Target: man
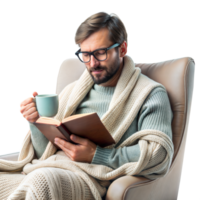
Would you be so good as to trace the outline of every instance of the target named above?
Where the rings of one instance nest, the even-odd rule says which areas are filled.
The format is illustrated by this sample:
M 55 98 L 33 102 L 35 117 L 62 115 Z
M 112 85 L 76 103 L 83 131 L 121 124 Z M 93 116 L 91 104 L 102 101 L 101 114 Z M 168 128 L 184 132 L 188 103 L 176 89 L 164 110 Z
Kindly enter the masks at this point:
M 105 86 L 105 95 L 106 101 L 100 102 L 99 107 L 93 110 L 90 108 L 91 104 L 88 108 L 81 108 L 81 104 L 77 110 L 75 114 L 93 111 L 97 112 L 101 116 L 108 106 L 111 97 L 110 93 L 113 93 L 123 67 L 123 58 L 126 54 L 127 50 L 127 42 L 124 40 L 120 46 L 108 50 L 104 50 L 108 47 L 111 47 L 113 43 L 109 37 L 109 30 L 106 28 L 102 28 L 93 34 L 88 38 L 81 42 L 80 46 L 82 51 L 77 54 L 81 61 L 85 62 L 84 59 L 88 59 L 85 64 L 92 78 L 96 85 L 94 86 L 98 92 L 98 87 L 101 91 Z M 96 149 L 96 145 L 90 141 L 76 136 L 76 141 L 72 135 L 71 139 L 78 143 L 82 144 L 82 146 L 73 145 L 69 143 L 64 140 L 57 138 L 56 144 L 58 144 L 69 157 L 74 161 L 87 162 L 91 163 L 95 153 Z M 33 98 L 30 98 L 21 103 L 21 111 L 24 117 L 30 122 L 34 122 L 39 117 Z M 45 150 L 40 151 L 41 147 L 41 137 L 44 141 L 44 149 L 48 142 L 48 140 L 40 133 L 36 133 L 41 135 L 39 139 L 37 135 L 31 139 L 36 140 L 33 144 L 35 144 L 35 148 L 36 152 L 38 151 L 42 152 Z M 94 97 L 94 99 L 90 98 L 92 102 L 89 103 L 95 104 L 95 102 L 101 96 L 97 94 L 98 96 Z M 30 128 L 34 131 L 37 130 L 35 126 L 30 124 Z M 104 61 L 99 61 L 97 57 L 102 57 Z M 94 51 L 94 55 L 90 56 L 89 53 Z M 89 142 L 86 147 L 84 144 L 86 141 Z M 104 106 L 104 111 L 99 109 Z M 87 99 L 82 105 L 87 102 L 89 101 Z M 33 93 L 34 97 L 38 93 Z M 40 157 L 41 153 L 37 156 Z M 76 154 L 73 154 L 75 150 Z M 91 93 L 92 96 L 92 90 Z M 139 154 L 139 152 L 136 153 Z
M 102 148 L 87 139 L 85 139 L 71 134 L 71 139 L 80 145 L 75 145 L 56 137 L 55 143 L 62 149 L 62 153 L 70 160 L 69 162 L 83 169 L 82 163 L 88 163 L 86 170 L 90 176 L 100 180 L 112 180 L 120 176 L 119 168 L 125 171 L 120 175 L 127 174 L 132 174 L 127 172 L 130 164 L 130 169 L 134 169 L 134 175 L 139 176 L 143 175 L 153 179 L 159 175 L 155 167 L 160 164 L 163 164 L 167 154 L 170 158 L 167 167 L 159 172 L 161 177 L 167 173 L 173 155 L 173 151 L 168 150 L 156 143 L 149 145 L 140 139 L 140 133 L 150 141 L 149 136 L 154 137 L 158 132 L 165 141 L 170 141 L 172 137 L 171 122 L 173 117 L 167 93 L 164 87 L 142 76 L 147 81 L 152 84 L 152 88 L 147 92 L 141 103 L 137 103 L 137 98 L 141 93 L 141 89 L 136 89 L 144 86 L 139 86 L 141 81 L 139 69 L 135 69 L 134 64 L 130 57 L 126 56 L 127 50 L 127 34 L 124 26 L 120 19 L 116 16 L 101 12 L 93 15 L 84 21 L 79 27 L 76 33 L 75 40 L 80 48 L 76 53 L 80 61 L 85 63 L 87 70 L 77 82 L 71 84 L 64 89 L 60 95 L 61 104 L 68 106 L 68 110 L 64 114 L 55 116 L 61 119 L 69 115 L 92 112 L 96 112 L 116 141 L 116 145 L 109 148 Z M 39 130 L 33 124 L 39 117 L 34 100 L 33 98 L 28 98 L 21 103 L 20 111 L 29 122 L 31 133 L 31 141 L 37 158 L 40 159 L 46 154 L 49 142 Z M 77 102 L 80 103 L 74 103 L 72 94 L 80 88 L 74 86 L 81 82 L 80 86 L 85 93 Z M 104 175 L 97 176 L 95 172 L 87 171 L 91 166 L 100 167 Z M 89 187 L 92 192 L 92 197 L 97 198 L 94 193 L 91 184 Z M 140 166 L 133 163 L 140 163 L 143 167 L 138 169 L 138 174 L 136 168 Z M 106 192 L 98 189 L 101 197 Z M 65 93 L 67 93 L 66 100 L 67 104 L 61 102 L 65 101 Z M 95 186 L 98 188 L 97 183 L 92 179 Z M 155 152 L 148 157 L 148 152 Z M 33 95 L 34 97 L 38 94 L 34 91 Z M 73 100 L 70 105 L 70 98 Z M 115 115 L 111 115 L 112 111 Z M 112 175 L 108 174 L 112 171 Z M 60 108 L 59 113 L 62 113 Z M 85 75 L 89 73 L 89 76 Z

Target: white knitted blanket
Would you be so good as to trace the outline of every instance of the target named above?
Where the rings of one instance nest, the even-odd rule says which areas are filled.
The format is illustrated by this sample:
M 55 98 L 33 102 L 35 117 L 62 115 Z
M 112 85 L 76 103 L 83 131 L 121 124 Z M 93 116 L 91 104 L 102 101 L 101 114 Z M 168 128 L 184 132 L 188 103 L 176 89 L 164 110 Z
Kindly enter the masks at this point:
M 30 129 L 24 140 L 22 148 L 17 162 L 12 161 L 0 160 L 0 199 L 9 195 L 9 199 L 15 200 L 24 198 L 31 199 L 94 199 L 100 200 L 106 191 L 106 187 L 110 185 L 110 181 L 125 175 L 142 175 L 150 179 L 155 179 L 163 176 L 168 172 L 172 159 L 174 151 L 173 144 L 170 138 L 164 133 L 157 130 L 147 129 L 135 133 L 123 142 L 118 148 L 139 143 L 141 155 L 138 162 L 133 162 L 127 163 L 116 169 L 113 169 L 103 165 L 98 165 L 72 161 L 65 155 L 63 151 L 57 151 L 56 147 L 49 141 L 45 151 L 40 159 L 35 159 L 33 146 L 31 142 L 31 134 Z M 134 63 L 130 57 L 124 56 L 124 67 L 121 75 L 119 79 L 107 112 L 103 115 L 101 119 L 103 123 L 116 142 L 117 144 L 123 135 L 129 127 L 136 116 L 144 101 L 150 92 L 156 87 L 165 87 L 160 84 L 150 79 L 141 73 L 140 68 L 135 67 Z M 76 81 L 70 84 L 63 89 L 59 96 L 60 103 L 58 112 L 55 118 L 60 120 L 72 114 L 86 95 L 90 90 L 94 83 L 89 73 L 86 69 L 81 77 Z M 158 164 L 151 163 L 156 161 L 155 154 L 160 149 L 165 149 L 167 153 L 165 158 L 162 163 Z M 22 170 L 25 175 L 20 174 Z M 105 148 L 112 148 L 112 145 Z M 16 181 L 12 180 L 14 176 Z

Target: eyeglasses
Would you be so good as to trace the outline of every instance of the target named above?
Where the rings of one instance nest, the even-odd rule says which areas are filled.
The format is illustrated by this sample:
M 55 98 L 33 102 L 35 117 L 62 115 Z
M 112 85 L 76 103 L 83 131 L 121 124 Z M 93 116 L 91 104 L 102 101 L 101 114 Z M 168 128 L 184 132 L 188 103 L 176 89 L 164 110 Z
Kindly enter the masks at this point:
M 80 49 L 75 53 L 81 62 L 85 63 L 90 62 L 91 58 L 91 54 L 92 55 L 99 61 L 103 61 L 107 59 L 107 51 L 111 49 L 119 46 L 121 44 L 117 43 L 107 48 L 101 48 L 96 50 L 92 52 L 87 52 L 85 51 L 81 52 Z

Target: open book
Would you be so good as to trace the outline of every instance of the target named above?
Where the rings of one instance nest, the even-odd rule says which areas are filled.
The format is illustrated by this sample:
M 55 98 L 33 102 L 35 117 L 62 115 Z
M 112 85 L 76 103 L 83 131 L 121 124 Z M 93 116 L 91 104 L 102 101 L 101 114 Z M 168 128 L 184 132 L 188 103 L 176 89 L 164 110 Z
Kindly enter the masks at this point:
M 102 147 L 103 147 L 114 144 L 116 143 L 101 121 L 97 113 L 87 113 L 85 114 L 79 114 L 70 116 L 60 121 L 53 118 L 41 117 L 33 123 L 44 135 L 47 139 L 53 143 L 58 149 L 60 149 L 54 142 L 54 137 L 58 137 L 72 143 L 74 143 L 70 138 L 71 133 L 81 137 L 86 138 L 90 140 L 96 144 Z

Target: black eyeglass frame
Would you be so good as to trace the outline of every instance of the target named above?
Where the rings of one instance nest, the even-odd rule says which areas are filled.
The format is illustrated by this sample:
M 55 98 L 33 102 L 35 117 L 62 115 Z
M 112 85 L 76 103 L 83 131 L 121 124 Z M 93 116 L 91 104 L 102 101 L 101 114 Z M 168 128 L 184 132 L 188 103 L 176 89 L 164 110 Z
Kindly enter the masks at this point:
M 120 46 L 120 44 L 119 43 L 115 43 L 115 44 L 107 48 L 103 48 L 97 49 L 91 52 L 83 51 L 84 52 L 79 51 L 82 49 L 79 49 L 75 54 L 79 59 L 81 62 L 86 63 L 90 62 L 91 58 L 91 55 L 93 55 L 94 56 L 96 60 L 101 61 L 103 61 L 107 59 L 107 51 L 113 48 Z M 97 59 L 95 55 L 93 54 L 97 51 L 99 51 L 100 50 L 105 50 L 106 54 L 106 58 L 103 60 L 101 60 Z M 79 58 L 79 53 L 88 53 L 90 56 L 90 57 L 89 61 L 86 62 L 82 61 L 80 57 Z

